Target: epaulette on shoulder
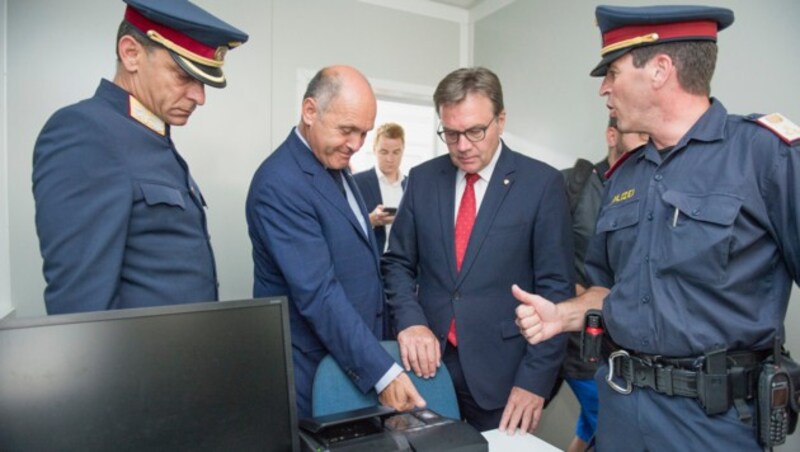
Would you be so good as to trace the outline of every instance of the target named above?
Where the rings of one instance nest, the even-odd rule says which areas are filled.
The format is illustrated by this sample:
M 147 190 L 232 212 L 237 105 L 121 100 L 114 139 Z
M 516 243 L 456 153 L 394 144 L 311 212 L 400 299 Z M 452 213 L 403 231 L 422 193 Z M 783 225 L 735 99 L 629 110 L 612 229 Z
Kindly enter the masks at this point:
M 780 138 L 781 140 L 790 145 L 795 145 L 800 144 L 800 127 L 780 113 L 771 113 L 773 114 L 761 115 L 755 114 L 747 116 L 746 119 L 768 129 Z

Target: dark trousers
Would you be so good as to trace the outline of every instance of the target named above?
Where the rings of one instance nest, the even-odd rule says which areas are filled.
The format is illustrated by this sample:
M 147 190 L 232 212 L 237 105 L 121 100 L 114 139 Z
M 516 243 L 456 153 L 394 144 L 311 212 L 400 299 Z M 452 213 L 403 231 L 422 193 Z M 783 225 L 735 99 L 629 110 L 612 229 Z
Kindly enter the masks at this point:
M 695 399 L 685 397 L 664 395 L 647 388 L 636 388 L 628 395 L 619 394 L 609 387 L 605 380 L 608 370 L 607 365 L 601 365 L 595 377 L 599 395 L 599 412 L 596 436 L 596 452 L 621 451 L 677 451 L 762 451 L 757 442 L 754 425 L 739 421 L 736 409 L 732 407 L 725 413 L 708 417 Z M 755 407 L 750 402 L 749 406 L 752 411 Z
M 493 410 L 486 410 L 480 407 L 472 396 L 466 382 L 458 356 L 458 348 L 448 343 L 445 348 L 443 360 L 450 374 L 454 384 L 461 417 L 474 427 L 480 431 L 485 431 L 498 428 L 505 407 Z

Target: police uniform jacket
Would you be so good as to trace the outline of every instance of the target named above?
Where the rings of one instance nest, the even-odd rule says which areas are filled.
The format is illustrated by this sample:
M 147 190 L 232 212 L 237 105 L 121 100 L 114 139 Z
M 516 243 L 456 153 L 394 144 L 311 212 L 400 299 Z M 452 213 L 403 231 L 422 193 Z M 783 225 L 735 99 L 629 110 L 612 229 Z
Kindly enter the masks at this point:
M 711 107 L 672 149 L 660 155 L 651 142 L 631 155 L 607 183 L 607 189 L 587 259 L 587 270 L 593 284 L 611 288 L 602 308 L 608 332 L 620 346 L 639 352 L 675 357 L 695 356 L 714 349 L 743 350 L 770 349 L 776 336 L 785 337 L 783 323 L 793 279 L 800 282 L 800 149 L 783 142 L 776 134 L 756 123 L 757 116 L 745 117 L 729 115 L 721 103 L 712 99 Z
M 44 266 L 46 307 L 49 314 L 138 307 L 217 300 L 217 284 L 214 259 L 208 236 L 204 200 L 171 139 L 170 128 L 144 108 L 135 98 L 113 83 L 103 80 L 92 98 L 60 110 L 51 117 L 41 132 L 34 149 L 33 190 L 36 203 L 36 224 Z

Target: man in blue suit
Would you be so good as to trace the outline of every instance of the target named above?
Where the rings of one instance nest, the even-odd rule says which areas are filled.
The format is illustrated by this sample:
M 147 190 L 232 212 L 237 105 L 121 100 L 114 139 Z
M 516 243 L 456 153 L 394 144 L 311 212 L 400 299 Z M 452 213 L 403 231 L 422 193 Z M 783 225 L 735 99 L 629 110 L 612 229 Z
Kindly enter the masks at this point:
M 373 128 L 377 105 L 373 92 L 365 77 L 351 66 L 333 66 L 320 70 L 309 84 L 302 103 L 300 123 L 258 169 L 251 184 L 246 210 L 255 266 L 254 296 L 289 295 L 295 383 L 299 417 L 311 416 L 312 384 L 318 364 L 329 352 L 358 388 L 365 393 L 374 387 L 382 403 L 403 411 L 424 404 L 409 378 L 379 343 L 382 333 L 384 296 L 380 275 L 378 251 L 362 198 L 347 169 L 351 156 L 362 147 L 367 132 Z
M 194 110 L 205 103 L 205 85 L 222 88 L 227 84 L 222 69 L 226 52 L 249 39 L 246 34 L 187 1 L 125 0 L 128 5 L 117 35 L 117 70 L 113 81 L 102 80 L 93 97 L 57 111 L 47 122 L 36 141 L 33 162 L 33 190 L 36 206 L 36 224 L 47 285 L 44 296 L 48 314 L 56 314 L 211 301 L 218 299 L 216 270 L 207 227 L 204 198 L 172 140 L 170 128 L 186 124 Z
M 462 414 L 468 422 L 480 430 L 499 428 L 512 434 L 518 428 L 529 432 L 537 426 L 546 396 L 550 394 L 564 355 L 565 340 L 554 340 L 543 346 L 530 347 L 515 326 L 515 309 L 518 304 L 510 290 L 515 283 L 560 300 L 574 295 L 571 223 L 562 174 L 550 166 L 510 150 L 500 139 L 506 119 L 500 82 L 495 74 L 484 68 L 467 68 L 454 71 L 440 82 L 433 97 L 441 122 L 440 136 L 448 145 L 449 153 L 411 169 L 408 186 L 396 217 L 382 268 L 404 366 L 425 378 L 434 375 L 442 360 L 453 377 Z
M 387 211 L 383 208 L 397 208 L 407 184 L 407 179 L 400 169 L 405 143 L 405 136 L 403 128 L 398 124 L 389 122 L 382 125 L 376 131 L 373 150 L 377 162 L 374 168 L 352 175 L 364 198 L 367 210 L 370 212 L 369 216 L 378 244 L 378 250 L 382 253 L 386 250 L 387 237 L 396 212 Z

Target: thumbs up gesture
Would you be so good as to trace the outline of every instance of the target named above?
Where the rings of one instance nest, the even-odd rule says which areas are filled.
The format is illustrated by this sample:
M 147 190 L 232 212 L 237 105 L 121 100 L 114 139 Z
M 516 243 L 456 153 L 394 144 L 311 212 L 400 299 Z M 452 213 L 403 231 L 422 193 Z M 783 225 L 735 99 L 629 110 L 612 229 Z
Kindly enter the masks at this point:
M 531 344 L 536 344 L 546 340 L 564 331 L 564 326 L 559 314 L 557 305 L 540 296 L 526 292 L 520 288 L 516 284 L 512 286 L 512 292 L 516 299 L 520 301 L 521 305 L 516 308 L 516 323 L 519 328 L 521 333 L 527 340 Z

